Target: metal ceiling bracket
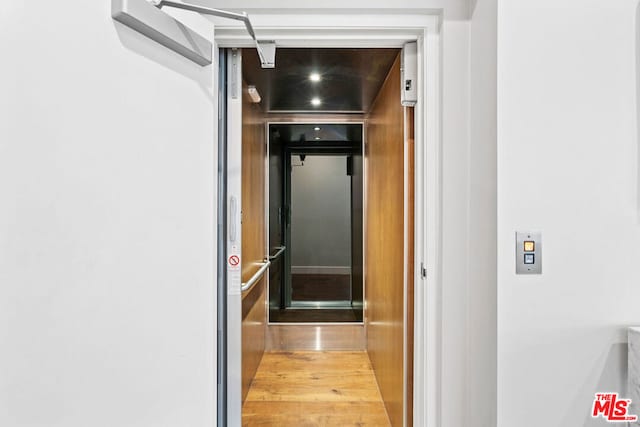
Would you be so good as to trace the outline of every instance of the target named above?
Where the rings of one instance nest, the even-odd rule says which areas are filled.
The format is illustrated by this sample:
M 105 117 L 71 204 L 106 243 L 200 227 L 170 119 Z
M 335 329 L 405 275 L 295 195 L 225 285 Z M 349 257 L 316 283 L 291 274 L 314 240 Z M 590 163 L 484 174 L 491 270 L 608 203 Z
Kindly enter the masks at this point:
M 262 68 L 275 68 L 276 46 L 275 41 L 258 40 L 256 41 L 258 53 L 261 61 Z
M 138 32 L 194 62 L 201 66 L 206 66 L 212 64 L 212 43 L 174 18 L 155 7 L 146 0 L 112 0 L 112 19 Z
M 256 48 L 262 64 L 262 68 L 275 68 L 275 52 L 276 46 L 274 41 L 258 40 L 248 15 L 244 12 L 240 13 L 232 12 L 168 0 L 112 0 L 112 18 L 181 55 L 202 66 L 210 65 L 212 61 L 212 43 L 174 18 L 160 10 L 164 6 L 196 12 L 202 14 L 231 19 L 243 22 L 249 34 L 255 42 Z
M 276 46 L 275 41 L 258 40 L 248 15 L 246 12 L 239 13 L 222 10 L 169 0 L 150 0 L 153 5 L 160 9 L 165 6 L 196 12 L 201 14 L 231 19 L 243 22 L 247 31 L 254 41 L 262 64 L 262 68 L 275 68 L 275 56 Z

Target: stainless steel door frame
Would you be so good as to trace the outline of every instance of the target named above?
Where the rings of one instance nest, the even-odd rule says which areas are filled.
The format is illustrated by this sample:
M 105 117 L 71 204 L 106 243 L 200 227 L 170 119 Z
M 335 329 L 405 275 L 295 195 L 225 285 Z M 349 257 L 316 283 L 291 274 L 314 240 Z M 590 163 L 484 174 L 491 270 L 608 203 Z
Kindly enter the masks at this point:
M 227 72 L 226 49 L 219 49 L 218 76 L 218 168 L 217 233 L 218 237 L 217 246 L 217 329 L 217 427 L 227 426 L 227 273 L 226 269 L 227 261 L 227 239 L 222 237 L 227 235 L 227 120 Z
M 242 236 L 241 217 L 242 195 L 242 59 L 240 49 L 227 49 L 227 83 L 227 94 L 226 98 L 227 106 L 227 118 L 226 122 L 227 146 L 226 152 L 227 166 L 226 198 L 227 228 L 225 233 L 226 251 L 225 267 L 227 272 L 226 287 L 227 311 L 226 315 L 227 325 L 227 347 L 226 351 L 227 383 L 227 427 L 241 427 L 242 415 L 242 305 L 241 284 Z

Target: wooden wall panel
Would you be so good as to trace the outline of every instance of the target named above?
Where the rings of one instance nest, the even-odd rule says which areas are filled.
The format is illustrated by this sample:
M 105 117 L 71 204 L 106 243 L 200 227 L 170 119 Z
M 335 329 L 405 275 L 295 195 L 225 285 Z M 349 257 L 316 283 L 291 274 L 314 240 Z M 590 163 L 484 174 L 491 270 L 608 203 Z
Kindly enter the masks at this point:
M 266 149 L 265 121 L 264 116 L 258 104 L 251 103 L 247 92 L 247 85 L 243 82 L 242 150 L 242 281 L 246 282 L 257 270 L 266 257 L 265 214 L 265 171 Z
M 244 402 L 250 387 L 252 381 L 258 368 L 265 350 L 266 328 L 266 281 L 263 277 L 250 291 L 243 295 L 242 306 L 243 315 L 242 326 L 242 401 Z
M 403 426 L 404 371 L 405 367 L 404 353 L 405 319 L 404 281 L 405 277 L 405 201 L 404 197 L 405 171 L 405 160 L 404 109 L 400 102 L 400 64 L 397 58 L 377 98 L 366 122 L 367 126 L 365 156 L 366 167 L 365 172 L 366 177 L 365 288 L 366 307 L 365 322 L 367 329 L 367 348 L 383 399 L 391 422 L 393 426 Z
M 405 373 L 406 381 L 405 387 L 406 391 L 406 427 L 413 427 L 413 383 L 414 365 L 413 361 L 414 351 L 414 306 L 415 296 L 414 283 L 415 261 L 414 238 L 415 222 L 414 218 L 415 196 L 415 116 L 414 107 L 406 108 L 405 129 L 405 184 L 406 188 L 405 213 L 405 254 L 406 306 L 406 323 L 405 332 L 407 349 Z
M 266 259 L 265 212 L 265 172 L 266 150 L 265 119 L 259 105 L 251 103 L 247 91 L 247 85 L 243 81 L 242 151 L 242 282 L 248 281 Z M 242 295 L 242 396 L 243 402 L 265 351 L 266 328 L 266 279 L 264 278 Z

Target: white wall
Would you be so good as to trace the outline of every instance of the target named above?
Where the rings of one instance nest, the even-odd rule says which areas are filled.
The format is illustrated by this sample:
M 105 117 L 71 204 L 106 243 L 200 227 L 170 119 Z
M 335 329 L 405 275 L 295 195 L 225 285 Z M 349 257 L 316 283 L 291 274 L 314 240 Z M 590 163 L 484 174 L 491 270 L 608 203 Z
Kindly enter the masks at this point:
M 31 426 L 213 426 L 215 416 L 215 211 L 216 189 L 215 103 L 212 94 L 214 68 L 201 68 L 111 21 L 109 0 L 61 2 L 4 2 L 0 14 L 0 217 L 0 426 Z
M 443 232 L 442 273 L 442 353 L 441 426 L 446 427 L 491 427 L 496 425 L 496 138 L 496 0 L 479 0 L 474 2 L 470 21 L 445 21 L 443 25 L 443 103 L 442 228 Z
M 598 1 L 592 0 L 542 0 L 538 1 L 512 0 L 499 2 L 498 15 L 498 425 L 506 427 L 571 426 L 602 425 L 589 419 L 595 391 L 625 391 L 626 359 L 626 326 L 640 323 L 640 269 L 640 227 L 638 217 L 638 145 L 636 128 L 635 21 L 637 0 Z M 543 232 L 543 274 L 539 276 L 516 276 L 514 272 L 514 231 L 531 229 Z
M 291 207 L 292 267 L 295 273 L 297 267 L 343 267 L 344 273 L 349 274 L 351 263 L 351 177 L 346 174 L 346 156 L 328 156 L 306 155 L 304 166 L 292 168 L 291 179 Z M 294 155 L 293 163 L 300 164 L 300 159 Z
M 468 21 L 453 21 L 443 23 L 443 123 L 442 166 L 442 331 L 442 384 L 440 393 L 442 427 L 465 427 L 465 406 L 467 339 L 466 313 L 468 241 L 467 221 L 468 209 L 469 115 L 469 37 L 470 26 Z
M 496 87 L 497 83 L 497 0 L 477 0 L 473 6 L 470 25 L 470 136 L 469 143 L 468 256 L 467 324 L 468 328 L 467 349 L 467 375 L 465 391 L 466 425 L 477 427 L 492 427 L 496 425 L 497 387 L 496 381 L 497 333 L 497 297 L 496 293 L 497 245 L 497 159 L 496 155 L 497 99 Z

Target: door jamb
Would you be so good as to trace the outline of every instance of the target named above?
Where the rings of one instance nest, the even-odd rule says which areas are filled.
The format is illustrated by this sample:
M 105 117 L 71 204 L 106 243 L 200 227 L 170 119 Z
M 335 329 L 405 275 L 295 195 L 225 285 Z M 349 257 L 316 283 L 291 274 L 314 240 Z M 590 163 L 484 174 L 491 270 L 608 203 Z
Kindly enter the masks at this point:
M 442 196 L 442 75 L 442 34 L 441 17 L 426 9 L 394 10 L 382 14 L 376 9 L 345 10 L 335 9 L 315 9 L 295 10 L 290 13 L 285 9 L 249 9 L 257 31 L 264 37 L 277 40 L 280 47 L 401 47 L 405 41 L 418 40 L 418 83 L 421 93 L 415 109 L 415 199 L 414 216 L 415 220 L 414 319 L 414 395 L 413 416 L 414 424 L 429 427 L 439 427 L 441 423 L 440 412 L 442 329 L 442 289 L 441 266 L 442 238 L 441 228 Z M 242 33 L 242 29 L 220 22 L 215 25 L 215 37 L 219 47 L 252 47 L 251 40 Z M 355 21 L 367 23 L 366 27 L 353 26 Z M 296 27 L 286 26 L 282 22 L 296 22 Z M 427 275 L 423 278 L 421 264 L 425 267 Z

